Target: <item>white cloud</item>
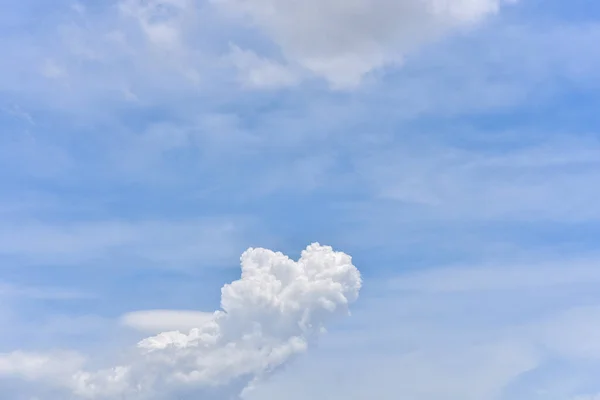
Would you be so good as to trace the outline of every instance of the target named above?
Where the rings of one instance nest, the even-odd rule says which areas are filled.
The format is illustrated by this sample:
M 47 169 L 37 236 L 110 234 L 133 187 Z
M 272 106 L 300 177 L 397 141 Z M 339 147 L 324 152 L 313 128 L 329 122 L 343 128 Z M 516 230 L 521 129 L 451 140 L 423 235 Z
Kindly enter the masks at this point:
M 575 399 L 575 393 L 595 393 L 600 365 L 600 307 L 598 258 L 589 261 L 586 274 L 581 274 L 581 261 L 566 259 L 559 263 L 551 256 L 520 264 L 490 266 L 474 264 L 467 269 L 461 267 L 433 268 L 427 275 L 429 279 L 405 286 L 401 292 L 389 287 L 387 279 L 369 281 L 370 296 L 365 296 L 353 311 L 353 318 L 337 332 L 321 341 L 319 352 L 312 353 L 255 391 L 248 400 L 304 399 L 339 400 L 354 398 L 436 400 L 445 399 L 490 400 Z M 415 273 L 398 266 L 397 276 L 411 280 Z
M 138 22 L 139 26 L 149 42 L 161 49 L 169 51 L 181 51 L 183 44 L 183 30 L 186 19 L 192 16 L 194 11 L 194 2 L 190 0 L 153 0 L 149 1 L 135 0 L 125 0 L 119 3 L 119 9 L 123 15 L 131 17 Z
M 32 126 L 37 125 L 34 119 L 30 113 L 23 109 L 17 104 L 13 104 L 8 107 L 4 107 L 0 108 L 0 111 L 8 114 L 13 116 L 18 119 L 25 122 L 27 125 Z
M 492 144 L 484 145 L 476 149 L 465 149 L 458 146 L 421 146 L 418 150 L 405 146 L 389 146 L 375 157 L 371 156 L 358 160 L 357 164 L 364 183 L 375 192 L 374 198 L 384 201 L 390 201 L 400 207 L 408 205 L 418 208 L 422 213 L 412 213 L 405 218 L 434 218 L 438 221 L 463 219 L 478 220 L 530 221 L 537 220 L 572 221 L 597 220 L 600 216 L 595 200 L 599 193 L 598 189 L 589 183 L 599 179 L 600 153 L 600 142 L 592 137 L 553 137 L 536 140 L 533 144 L 516 146 L 509 140 L 512 133 L 508 131 L 505 136 L 509 148 L 499 152 Z
M 299 80 L 298 73 L 286 66 L 260 56 L 253 51 L 240 49 L 238 46 L 232 45 L 229 57 L 230 60 L 240 73 L 240 79 L 243 85 L 252 88 L 276 88 L 290 86 L 296 84 Z
M 0 298 L 5 297 L 21 297 L 42 300 L 70 300 L 77 299 L 92 298 L 93 295 L 77 291 L 50 287 L 31 287 L 9 284 L 0 282 Z
M 60 78 L 64 76 L 65 72 L 63 68 L 57 64 L 54 60 L 50 59 L 46 59 L 42 65 L 41 70 L 41 74 L 47 78 L 54 79 Z
M 308 399 L 321 400 L 367 399 L 395 400 L 399 399 L 430 400 L 452 399 L 471 400 L 503 400 L 502 391 L 512 380 L 536 366 L 537 359 L 532 350 L 521 344 L 509 341 L 490 341 L 483 344 L 450 344 L 445 348 L 426 349 L 427 344 L 416 350 L 406 351 L 398 341 L 394 343 L 385 342 L 386 351 L 360 352 L 353 351 L 350 355 L 329 354 L 325 357 L 311 357 L 300 364 L 292 366 L 288 374 L 282 374 L 255 391 L 247 400 L 275 400 L 279 399 L 298 400 Z M 380 336 L 374 332 L 370 342 L 370 347 L 376 347 Z
M 0 376 L 17 378 L 60 389 L 76 398 L 101 399 L 112 399 L 118 396 L 134 399 L 196 398 L 204 394 L 213 399 L 231 399 L 287 363 L 292 357 L 305 351 L 311 340 L 324 330 L 325 325 L 334 318 L 348 313 L 348 306 L 357 299 L 362 282 L 360 275 L 347 254 L 333 251 L 330 247 L 312 244 L 303 251 L 299 260 L 295 262 L 282 254 L 263 249 L 249 249 L 241 257 L 242 272 L 241 279 L 222 287 L 221 311 L 217 311 L 202 325 L 186 334 L 177 331 L 167 332 L 142 340 L 138 345 L 139 353 L 126 364 L 93 372 L 83 371 L 79 357 L 70 357 L 74 362 L 63 362 L 63 358 L 18 352 L 0 355 Z
M 399 63 L 405 54 L 426 43 L 458 29 L 470 27 L 489 15 L 497 12 L 505 1 L 499 0 L 312 0 L 293 2 L 285 0 L 214 0 L 215 3 L 234 13 L 246 17 L 275 42 L 292 65 L 296 64 L 328 80 L 333 87 L 352 87 L 358 85 L 364 75 L 378 68 Z
M 562 287 L 586 283 L 591 284 L 600 284 L 600 270 L 598 266 L 598 260 L 592 258 L 577 260 L 570 259 L 556 260 L 538 265 L 532 265 L 525 262 L 516 263 L 469 266 L 454 266 L 446 268 L 441 268 L 408 274 L 390 281 L 390 288 L 397 290 L 409 292 L 436 293 L 482 292 L 505 291 L 519 289 L 540 289 Z
M 539 338 L 544 344 L 548 348 L 560 356 L 573 359 L 594 360 L 600 360 L 600 310 L 600 306 L 596 305 L 574 307 L 555 314 L 550 318 L 543 321 L 532 328 L 530 334 L 535 337 Z
M 600 400 L 600 394 L 590 394 L 588 395 L 581 395 L 574 397 L 571 399 L 569 400 Z
M 187 332 L 194 328 L 198 328 L 211 320 L 214 314 L 196 311 L 172 310 L 146 310 L 127 313 L 121 317 L 121 323 L 126 326 L 150 334 L 155 334 L 166 331 L 180 331 Z

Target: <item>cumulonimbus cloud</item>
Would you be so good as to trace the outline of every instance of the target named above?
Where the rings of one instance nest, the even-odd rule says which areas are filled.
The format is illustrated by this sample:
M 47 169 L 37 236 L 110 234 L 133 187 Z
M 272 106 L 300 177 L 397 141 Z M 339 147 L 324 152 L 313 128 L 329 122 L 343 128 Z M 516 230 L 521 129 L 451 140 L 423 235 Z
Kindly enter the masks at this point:
M 297 262 L 280 253 L 260 248 L 246 250 L 241 257 L 242 278 L 222 287 L 221 310 L 217 311 L 201 325 L 185 333 L 174 331 L 147 338 L 139 342 L 135 354 L 128 362 L 116 367 L 92 371 L 86 370 L 85 361 L 80 356 L 67 353 L 42 355 L 19 352 L 0 355 L 0 377 L 17 378 L 38 384 L 29 386 L 28 394 L 32 387 L 39 387 L 40 394 L 49 388 L 61 391 L 62 399 L 82 399 L 109 400 L 125 398 L 129 400 L 198 399 L 224 400 L 238 397 L 243 391 L 279 368 L 295 356 L 305 351 L 312 339 L 322 332 L 330 319 L 348 314 L 348 305 L 357 300 L 362 283 L 360 274 L 348 255 L 315 243 L 306 248 Z

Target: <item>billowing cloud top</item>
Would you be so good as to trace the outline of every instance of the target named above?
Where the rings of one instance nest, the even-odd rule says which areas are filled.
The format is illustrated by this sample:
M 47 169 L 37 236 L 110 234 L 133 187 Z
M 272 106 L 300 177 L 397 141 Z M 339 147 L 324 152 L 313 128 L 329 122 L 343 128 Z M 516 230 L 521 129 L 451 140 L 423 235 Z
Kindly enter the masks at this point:
M 222 288 L 221 309 L 187 334 L 176 331 L 163 333 L 140 341 L 135 355 L 124 365 L 90 372 L 84 369 L 85 361 L 78 355 L 66 354 L 41 355 L 18 352 L 0 356 L 0 376 L 16 376 L 25 381 L 37 381 L 53 393 L 59 390 L 61 398 L 106 400 L 124 397 L 131 400 L 176 398 L 181 399 L 195 398 L 226 399 L 236 398 L 246 389 L 306 349 L 311 339 L 323 331 L 327 322 L 335 316 L 347 314 L 349 304 L 357 300 L 361 284 L 360 273 L 352 263 L 351 257 L 326 246 L 312 244 L 305 249 L 297 263 L 281 253 L 259 248 L 247 250 L 241 257 L 242 275 L 240 279 Z

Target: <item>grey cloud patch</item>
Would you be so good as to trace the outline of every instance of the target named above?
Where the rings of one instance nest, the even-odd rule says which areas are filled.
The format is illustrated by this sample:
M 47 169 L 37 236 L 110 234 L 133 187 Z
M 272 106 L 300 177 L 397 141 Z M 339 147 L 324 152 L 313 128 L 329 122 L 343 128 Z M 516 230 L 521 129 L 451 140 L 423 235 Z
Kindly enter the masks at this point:
M 285 0 L 212 0 L 215 4 L 236 15 L 242 15 L 280 47 L 292 70 L 297 66 L 326 79 L 333 88 L 350 88 L 358 85 L 366 74 L 387 65 L 400 63 L 405 54 L 424 44 L 457 30 L 471 27 L 486 17 L 499 11 L 500 7 L 510 1 L 498 0 L 457 0 L 453 1 L 437 0 L 312 0 L 300 2 L 292 2 Z

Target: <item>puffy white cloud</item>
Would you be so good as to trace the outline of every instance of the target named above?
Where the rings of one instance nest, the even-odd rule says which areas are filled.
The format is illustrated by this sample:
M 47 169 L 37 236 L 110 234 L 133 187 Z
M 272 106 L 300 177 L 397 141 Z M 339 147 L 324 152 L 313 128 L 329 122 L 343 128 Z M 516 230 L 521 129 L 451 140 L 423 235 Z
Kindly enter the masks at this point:
M 291 65 L 298 65 L 328 80 L 333 87 L 351 87 L 357 85 L 365 74 L 383 66 L 401 62 L 404 55 L 419 46 L 458 29 L 468 28 L 489 15 L 497 12 L 503 4 L 514 0 L 312 0 L 299 1 L 279 0 L 212 0 L 225 8 L 248 19 L 278 45 Z
M 347 314 L 349 304 L 357 300 L 362 280 L 349 255 L 334 251 L 331 247 L 312 244 L 305 249 L 297 263 L 281 253 L 259 248 L 246 250 L 241 258 L 242 274 L 240 279 L 222 287 L 221 309 L 187 334 L 176 331 L 163 333 L 140 341 L 134 357 L 119 366 L 90 372 L 82 368 L 79 358 L 70 357 L 76 361 L 64 363 L 61 356 L 40 355 L 17 352 L 0 356 L 0 376 L 15 376 L 27 381 L 39 382 L 44 386 L 57 387 L 64 391 L 64 398 L 109 400 L 114 398 L 141 399 L 191 398 L 230 399 L 239 396 L 242 391 L 279 368 L 294 356 L 305 351 L 313 338 L 324 330 L 326 323 L 335 317 Z

